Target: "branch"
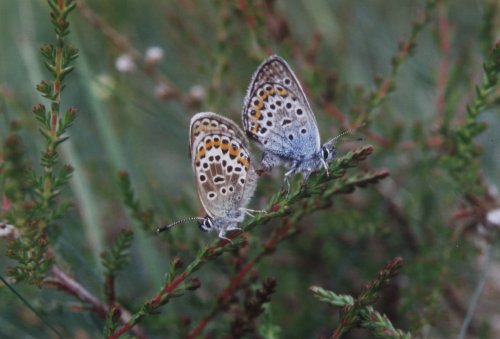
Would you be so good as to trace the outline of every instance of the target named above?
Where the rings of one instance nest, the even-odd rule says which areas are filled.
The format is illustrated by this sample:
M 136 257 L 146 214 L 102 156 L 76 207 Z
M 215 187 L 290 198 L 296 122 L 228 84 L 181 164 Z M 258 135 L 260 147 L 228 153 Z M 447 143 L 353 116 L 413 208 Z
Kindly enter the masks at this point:
M 192 339 L 198 337 L 207 325 L 220 311 L 225 309 L 228 303 L 232 298 L 240 285 L 241 285 L 248 274 L 262 258 L 269 254 L 273 253 L 278 243 L 293 236 L 299 232 L 298 228 L 293 227 L 297 225 L 285 219 L 280 228 L 276 229 L 272 237 L 264 244 L 262 249 L 253 259 L 249 260 L 231 280 L 226 288 L 218 296 L 216 305 L 211 312 L 200 321 L 188 335 L 187 338 Z
M 391 64 L 392 68 L 389 77 L 386 79 L 381 79 L 378 86 L 374 91 L 370 93 L 370 97 L 365 111 L 360 115 L 361 121 L 365 121 L 369 114 L 384 101 L 387 96 L 395 90 L 395 81 L 402 64 L 410 57 L 416 45 L 416 40 L 418 35 L 425 26 L 430 22 L 431 16 L 438 2 L 437 0 L 428 0 L 424 10 L 414 22 L 409 38 L 399 44 L 399 49 L 396 54 L 392 57 Z
M 109 306 L 101 301 L 81 285 L 73 278 L 68 275 L 58 267 L 55 264 L 51 269 L 51 276 L 45 278 L 42 283 L 43 286 L 56 289 L 60 291 L 73 296 L 82 302 L 90 306 L 90 310 L 96 314 L 102 319 L 106 319 L 109 310 Z M 119 309 L 121 323 L 126 323 L 130 321 L 131 315 L 128 311 L 121 306 L 115 303 L 115 307 Z M 144 331 L 141 327 L 137 327 L 133 329 L 135 335 L 141 338 L 145 338 Z
M 125 36 L 116 30 L 107 22 L 89 8 L 84 0 L 76 0 L 78 13 L 93 26 L 104 34 L 113 45 L 119 50 L 130 55 L 134 61 L 146 75 L 156 82 L 158 86 L 162 88 L 162 98 L 167 99 L 175 99 L 189 107 L 195 98 L 185 94 L 179 89 L 163 74 L 156 67 L 152 67 L 151 63 L 148 63 L 144 55 L 137 49 L 133 45 Z
M 380 271 L 377 278 L 373 281 L 366 285 L 361 293 L 352 305 L 346 304 L 343 308 L 343 313 L 339 320 L 339 324 L 331 336 L 332 339 L 339 339 L 344 334 L 351 330 L 360 320 L 368 321 L 373 315 L 378 319 L 378 315 L 373 313 L 373 309 L 368 307 L 369 305 L 374 303 L 378 298 L 378 293 L 381 289 L 385 288 L 393 277 L 397 275 L 402 267 L 403 261 L 402 257 L 396 257 Z M 380 329 L 377 325 L 372 324 L 373 327 L 378 327 L 378 331 Z M 390 337 L 405 337 L 404 336 L 387 336 Z M 392 324 L 389 323 L 392 329 Z
M 330 165 L 329 176 L 324 172 L 319 172 L 310 176 L 308 181 L 296 187 L 287 194 L 283 192 L 277 194 L 271 198 L 269 212 L 265 214 L 261 214 L 246 222 L 242 227 L 243 231 L 248 231 L 269 221 L 289 215 L 294 211 L 291 219 L 296 220 L 317 210 L 329 206 L 329 201 L 332 196 L 338 194 L 350 193 L 357 187 L 364 187 L 368 184 L 373 184 L 384 178 L 390 173 L 386 170 L 381 170 L 349 178 L 344 178 L 337 183 L 336 179 L 344 176 L 348 168 L 355 167 L 357 163 L 366 159 L 373 152 L 373 146 L 365 145 L 339 158 Z M 236 248 L 241 247 L 247 240 L 240 238 L 241 232 L 232 232 L 227 236 L 231 241 L 220 239 L 215 240 L 212 244 L 202 249 L 188 267 L 182 272 L 168 281 L 159 293 L 147 301 L 136 314 L 110 337 L 115 339 L 131 329 L 145 317 L 167 302 L 173 297 L 180 295 L 188 288 L 183 284 L 189 276 L 202 267 L 205 263 L 226 252 L 232 251 Z M 278 240 L 270 240 L 262 255 L 272 252 Z M 241 276 L 236 276 L 234 281 L 236 285 L 250 269 L 252 264 L 248 264 L 245 271 L 241 271 Z M 277 231 L 276 237 L 283 237 L 287 234 Z M 294 204 L 300 204 L 301 208 L 292 209 Z M 333 189 L 329 186 L 330 182 L 334 182 Z M 319 199 L 310 199 L 314 195 Z M 323 202 L 318 204 L 316 200 Z

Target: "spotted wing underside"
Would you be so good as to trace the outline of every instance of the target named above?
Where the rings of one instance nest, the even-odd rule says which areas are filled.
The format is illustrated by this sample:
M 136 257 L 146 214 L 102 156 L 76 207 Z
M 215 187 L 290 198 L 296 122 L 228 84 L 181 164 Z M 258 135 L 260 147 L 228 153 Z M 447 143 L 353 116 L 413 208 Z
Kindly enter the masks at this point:
M 278 56 L 272 56 L 262 63 L 254 75 L 245 99 L 242 115 L 243 124 L 245 131 L 252 139 L 256 140 L 262 149 L 290 160 L 299 160 L 309 156 L 320 149 L 320 139 L 316 121 L 305 95 L 295 75 L 286 62 Z
M 199 113 L 192 119 L 190 132 L 192 164 L 196 179 L 199 197 L 208 215 L 212 217 L 228 217 L 231 212 L 247 205 L 255 188 L 256 175 L 251 163 L 251 157 L 248 151 L 248 143 L 242 131 L 230 120 L 214 113 Z

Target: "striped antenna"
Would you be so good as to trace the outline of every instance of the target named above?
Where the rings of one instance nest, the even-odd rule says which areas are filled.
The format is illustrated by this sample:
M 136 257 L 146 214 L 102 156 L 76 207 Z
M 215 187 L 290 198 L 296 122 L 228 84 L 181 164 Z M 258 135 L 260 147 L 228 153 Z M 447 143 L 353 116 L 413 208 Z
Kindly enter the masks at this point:
M 162 227 L 156 229 L 157 233 L 162 232 L 177 225 L 178 224 L 187 222 L 195 220 L 200 221 L 202 221 L 206 218 L 198 217 L 189 217 L 177 221 Z
M 353 134 L 355 130 L 356 130 L 360 127 L 362 127 L 366 124 L 364 122 L 362 125 L 357 128 L 344 129 L 340 129 L 343 131 L 341 133 L 333 138 L 326 143 L 328 143 L 332 142 L 333 143 L 346 135 Z M 348 140 L 351 141 L 362 141 L 363 139 L 362 137 L 358 137 L 358 138 Z

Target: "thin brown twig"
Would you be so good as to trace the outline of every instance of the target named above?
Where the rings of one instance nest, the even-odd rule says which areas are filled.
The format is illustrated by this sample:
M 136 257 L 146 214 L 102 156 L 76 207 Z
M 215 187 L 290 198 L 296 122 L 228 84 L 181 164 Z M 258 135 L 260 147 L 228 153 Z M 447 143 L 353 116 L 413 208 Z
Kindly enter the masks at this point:
M 276 230 L 272 237 L 263 245 L 263 249 L 254 258 L 247 262 L 231 280 L 228 285 L 219 295 L 217 299 L 217 304 L 212 311 L 201 320 L 187 336 L 188 339 L 193 339 L 198 337 L 211 320 L 222 310 L 226 307 L 227 303 L 235 293 L 253 267 L 265 256 L 272 253 L 275 249 L 278 243 L 285 239 L 289 238 L 299 232 L 298 228 L 293 229 L 294 223 L 289 220 L 284 220 L 282 226 Z
M 438 68 L 438 76 L 436 90 L 436 102 L 437 116 L 436 127 L 440 127 L 443 122 L 446 99 L 445 97 L 446 89 L 449 73 L 450 45 L 450 24 L 448 19 L 446 10 L 447 10 L 445 2 L 440 2 L 437 7 L 438 11 L 438 29 L 439 47 L 441 54 L 441 59 Z
M 301 231 L 297 226 L 298 221 L 313 210 L 327 208 L 331 205 L 329 201 L 324 201 L 319 205 L 315 203 L 303 206 L 303 209 L 298 210 L 293 216 L 284 219 L 281 227 L 276 230 L 273 235 L 263 246 L 263 250 L 245 265 L 241 269 L 231 280 L 228 286 L 219 295 L 217 304 L 213 310 L 199 322 L 197 326 L 188 334 L 188 338 L 193 339 L 200 335 L 203 330 L 216 315 L 220 311 L 224 309 L 227 303 L 235 293 L 237 289 L 241 284 L 248 273 L 263 257 L 272 253 L 276 250 L 277 245 L 284 240 L 292 237 Z M 351 192 L 353 190 L 348 190 L 344 192 L 338 190 L 334 190 L 325 196 L 330 196 L 334 193 L 338 194 Z M 381 177 L 385 177 L 388 173 L 383 170 L 377 171 Z
M 296 210 L 290 219 L 295 221 L 316 210 L 330 206 L 329 200 L 335 195 L 351 193 L 357 187 L 364 187 L 369 184 L 375 184 L 390 173 L 384 169 L 342 179 L 347 169 L 364 160 L 372 153 L 373 149 L 372 145 L 364 145 L 338 159 L 329 175 L 320 171 L 300 187 L 286 195 L 281 193 L 276 196 L 282 200 L 274 202 L 266 215 L 258 215 L 244 225 L 243 229 L 247 231 L 272 219 L 284 217 L 292 213 L 289 207 L 315 193 L 321 201 L 329 203 L 320 205 L 312 203 L 300 209 Z M 182 285 L 191 274 L 200 269 L 202 265 L 223 253 L 242 245 L 241 232 L 233 232 L 227 235 L 230 240 L 218 240 L 201 251 L 186 269 L 167 282 L 160 293 L 145 302 L 139 311 L 133 315 L 129 321 L 123 325 L 113 334 L 109 338 L 116 339 L 132 328 L 155 310 L 166 303 L 178 291 L 187 288 Z M 272 241 L 266 249 L 270 254 L 274 248 Z M 326 183 L 333 182 L 333 186 L 328 190 Z M 290 234 L 277 233 L 281 236 L 286 237 Z M 334 182 L 334 178 L 340 178 Z
M 331 339 L 339 339 L 342 337 L 359 323 L 360 319 L 361 311 L 371 304 L 373 304 L 379 297 L 379 292 L 387 287 L 392 279 L 399 274 L 403 264 L 403 259 L 400 257 L 396 257 L 383 268 L 378 274 L 377 278 L 367 283 L 359 295 L 354 301 L 354 305 L 345 305 L 342 310 L 338 325 L 334 330 L 331 336 Z
M 167 99 L 176 99 L 188 107 L 192 100 L 180 90 L 163 74 L 159 71 L 157 67 L 153 67 L 145 61 L 144 55 L 137 49 L 133 45 L 124 35 L 120 33 L 87 6 L 85 0 L 76 0 L 77 6 L 77 12 L 94 27 L 102 32 L 116 48 L 125 53 L 129 54 L 139 66 L 142 71 L 159 85 L 162 89 L 162 98 Z
M 114 275 L 106 275 L 104 285 L 105 293 L 108 305 L 114 305 L 116 300 L 115 293 L 115 282 Z
M 43 280 L 43 285 L 47 287 L 54 288 L 58 290 L 71 295 L 90 307 L 90 310 L 102 318 L 105 319 L 109 311 L 109 306 L 101 301 L 91 293 L 89 291 L 73 278 L 60 269 L 58 266 L 54 265 L 51 270 L 51 275 Z M 118 304 L 114 305 L 120 310 L 120 319 L 123 323 L 127 323 L 131 317 L 131 313 Z M 141 327 L 137 326 L 133 329 L 134 334 L 141 338 L 145 338 L 144 331 Z

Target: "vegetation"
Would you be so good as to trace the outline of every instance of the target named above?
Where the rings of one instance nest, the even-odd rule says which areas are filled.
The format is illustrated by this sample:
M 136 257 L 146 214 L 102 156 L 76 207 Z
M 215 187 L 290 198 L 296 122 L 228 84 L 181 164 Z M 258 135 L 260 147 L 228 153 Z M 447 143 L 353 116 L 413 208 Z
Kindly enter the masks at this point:
M 159 337 L 357 338 L 466 337 L 494 338 L 500 335 L 498 324 L 500 287 L 493 274 L 500 268 L 497 243 L 500 224 L 500 153 L 498 131 L 500 124 L 500 7 L 496 1 L 432 0 L 411 2 L 309 1 L 136 1 L 47 0 L 0 3 L 0 42 L 3 49 L 0 76 L 0 337 Z M 254 70 L 267 56 L 276 53 L 288 60 L 305 88 L 324 141 L 350 128 L 362 141 L 343 141 L 329 170 L 315 173 L 306 181 L 294 176 L 289 193 L 282 190 L 283 168 L 261 176 L 250 208 L 266 210 L 244 220 L 241 231 L 228 233 L 231 242 L 200 232 L 194 224 L 182 224 L 157 235 L 156 228 L 184 217 L 205 215 L 196 193 L 187 151 L 189 120 L 196 112 L 211 111 L 226 115 L 239 124 L 242 102 Z M 256 159 L 260 158 L 257 147 L 252 148 Z

